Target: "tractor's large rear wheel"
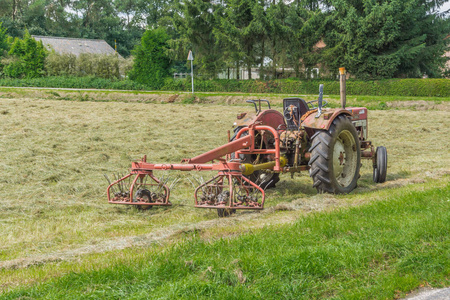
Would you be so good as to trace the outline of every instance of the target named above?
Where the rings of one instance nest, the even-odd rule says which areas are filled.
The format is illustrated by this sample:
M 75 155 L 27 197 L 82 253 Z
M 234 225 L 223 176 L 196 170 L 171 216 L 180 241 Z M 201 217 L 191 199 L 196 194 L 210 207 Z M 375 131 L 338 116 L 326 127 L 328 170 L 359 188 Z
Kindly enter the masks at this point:
M 352 123 L 345 116 L 341 115 L 334 120 L 328 131 L 324 130 L 316 132 L 312 138 L 312 145 L 309 151 L 311 152 L 311 158 L 309 162 L 310 168 L 310 175 L 314 181 L 313 185 L 319 192 L 323 192 L 339 194 L 351 192 L 357 185 L 357 181 L 359 177 L 360 163 L 360 144 L 356 130 Z

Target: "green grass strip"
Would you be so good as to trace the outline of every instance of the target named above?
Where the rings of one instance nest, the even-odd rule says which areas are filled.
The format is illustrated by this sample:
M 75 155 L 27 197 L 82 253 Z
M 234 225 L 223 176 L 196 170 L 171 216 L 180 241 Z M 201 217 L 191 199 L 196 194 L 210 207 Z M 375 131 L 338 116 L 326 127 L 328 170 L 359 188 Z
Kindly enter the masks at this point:
M 371 204 L 338 211 L 314 214 L 301 218 L 294 224 L 277 227 L 267 227 L 238 237 L 205 242 L 195 234 L 182 242 L 158 251 L 148 250 L 143 259 L 138 259 L 132 264 L 118 264 L 111 268 L 69 274 L 46 283 L 12 291 L 3 295 L 3 299 L 27 298 L 40 299 L 191 299 L 195 298 L 232 299 L 311 299 L 318 298 L 341 299 L 386 299 L 398 297 L 422 284 L 437 286 L 449 285 L 450 263 L 450 186 L 422 191 L 410 191 L 397 198 L 392 197 Z

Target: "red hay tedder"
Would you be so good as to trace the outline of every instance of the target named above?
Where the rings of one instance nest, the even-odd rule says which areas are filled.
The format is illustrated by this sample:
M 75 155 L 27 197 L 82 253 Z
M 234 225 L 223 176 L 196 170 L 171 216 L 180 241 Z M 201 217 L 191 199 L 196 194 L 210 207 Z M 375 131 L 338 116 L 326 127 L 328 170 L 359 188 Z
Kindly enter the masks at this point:
M 190 159 L 185 159 L 179 164 L 158 164 L 148 163 L 145 156 L 140 162 L 132 162 L 131 173 L 111 183 L 107 189 L 108 202 L 114 204 L 128 204 L 149 208 L 153 206 L 170 206 L 170 188 L 165 181 L 155 177 L 153 171 L 158 170 L 201 171 L 218 171 L 217 175 L 196 188 L 194 193 L 195 207 L 217 209 L 219 216 L 226 216 L 238 209 L 262 210 L 264 206 L 266 188 L 275 187 L 281 173 L 295 173 L 308 170 L 313 180 L 313 185 L 319 192 L 334 193 L 350 193 L 357 185 L 362 158 L 372 160 L 374 182 L 380 183 L 385 181 L 387 168 L 387 150 L 382 146 L 375 148 L 368 139 L 367 109 L 363 107 L 346 107 L 345 68 L 340 68 L 341 94 L 341 108 L 324 108 L 327 103 L 323 101 L 323 85 L 320 85 L 318 100 L 307 102 L 300 98 L 288 98 L 283 100 L 283 113 L 272 109 L 268 100 L 246 100 L 254 105 L 256 112 L 239 114 L 235 123 L 234 134 L 226 144 Z M 268 109 L 261 110 L 262 102 L 267 103 Z

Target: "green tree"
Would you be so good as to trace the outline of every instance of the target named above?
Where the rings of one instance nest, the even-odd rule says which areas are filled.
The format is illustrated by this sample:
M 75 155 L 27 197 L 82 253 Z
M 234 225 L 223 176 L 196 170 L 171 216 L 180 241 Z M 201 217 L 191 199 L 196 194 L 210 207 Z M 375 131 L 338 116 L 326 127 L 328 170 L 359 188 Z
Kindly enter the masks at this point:
M 30 34 L 37 35 L 48 35 L 47 28 L 47 20 L 46 12 L 47 0 L 36 0 L 34 1 L 30 1 L 26 9 L 24 9 L 22 16 L 22 20 Z
M 7 52 L 9 48 L 8 43 L 8 36 L 6 32 L 6 28 L 4 28 L 2 23 L 0 21 L 0 57 L 4 56 L 5 52 Z
M 148 28 L 152 28 L 154 29 L 158 27 L 163 23 L 165 25 L 168 23 L 164 20 L 167 18 L 175 17 L 178 11 L 178 4 L 182 1 L 170 0 L 140 0 L 140 5 L 142 13 L 146 16 L 146 20 L 147 22 Z
M 6 27 L 5 29 L 0 21 L 0 74 L 4 73 L 3 72 L 4 63 L 3 61 L 3 57 L 5 57 L 8 51 L 9 47 L 8 40 L 9 38 L 6 32 Z
M 214 33 L 216 38 L 224 47 L 225 52 L 236 64 L 237 73 L 239 74 L 241 60 L 245 63 L 250 80 L 251 78 L 251 67 L 258 62 L 258 45 L 264 38 L 265 31 L 264 12 L 264 1 L 244 0 L 229 0 L 224 7 L 219 8 L 216 14 L 218 26 L 214 28 Z
M 171 61 L 168 56 L 167 51 L 167 42 L 170 38 L 162 27 L 154 30 L 147 30 L 142 37 L 140 46 L 139 44 L 134 51 L 134 64 L 132 69 L 129 74 L 129 78 L 143 84 L 145 84 L 154 89 L 160 88 L 164 83 L 166 77 L 170 76 Z
M 181 14 L 174 17 L 174 22 L 178 35 L 176 39 L 170 41 L 171 49 L 177 51 L 174 56 L 185 62 L 187 56 L 188 50 L 193 50 L 196 68 L 203 74 L 214 78 L 218 72 L 224 67 L 224 53 L 221 46 L 217 41 L 213 33 L 213 29 L 217 26 L 217 22 L 214 13 L 217 6 L 209 2 L 201 0 L 187 0 L 180 3 L 178 7 Z
M 117 50 L 121 55 L 126 56 L 130 55 L 131 51 L 138 42 L 144 31 L 139 25 L 142 16 L 138 15 L 134 18 L 135 12 L 139 11 L 139 1 L 124 2 L 103 0 L 80 0 L 75 2 L 72 6 L 73 11 L 75 12 L 72 16 L 72 22 L 74 27 L 78 29 L 76 33 L 70 37 L 94 39 L 103 39 L 114 48 L 117 43 Z M 122 19 L 119 14 L 125 16 Z
M 320 41 L 324 33 L 324 25 L 325 14 L 313 4 L 311 0 L 306 3 L 296 3 L 291 5 L 286 19 L 287 35 L 286 33 L 287 50 L 287 54 L 289 62 L 295 70 L 297 78 L 300 78 L 300 73 L 302 68 L 309 69 L 316 66 L 319 62 L 321 57 L 319 49 L 315 49 L 315 45 Z
M 142 12 L 143 2 L 145 1 L 137 0 L 114 0 L 114 5 L 118 13 L 124 14 L 125 27 L 129 29 L 136 25 L 144 20 L 144 17 Z
M 344 66 L 353 74 L 360 78 L 420 77 L 424 74 L 431 76 L 438 76 L 443 62 L 442 55 L 448 42 L 444 38 L 450 32 L 449 21 L 436 13 L 436 9 L 446 1 L 438 0 L 434 1 L 420 0 L 334 0 L 330 2 L 334 7 L 328 21 L 328 29 L 325 41 L 327 48 L 325 52 L 324 61 L 331 69 L 336 69 L 340 66 Z
M 267 22 L 265 28 L 267 39 L 269 45 L 270 53 L 270 57 L 272 60 L 272 70 L 273 78 L 276 79 L 277 77 L 277 67 L 280 66 L 284 67 L 286 61 L 287 55 L 286 57 L 287 52 L 286 52 L 291 45 L 288 44 L 289 36 L 291 33 L 286 23 L 290 7 L 282 1 L 277 3 L 273 3 L 266 9 L 267 15 Z M 264 53 L 265 56 L 265 50 Z
M 23 39 L 15 38 L 8 53 L 12 59 L 4 68 L 5 75 L 15 78 L 23 78 L 21 77 L 29 78 L 40 77 L 44 75 L 44 64 L 47 53 L 41 41 L 37 42 L 34 38 L 33 39 L 27 30 Z
M 75 1 L 69 0 L 1 0 L 0 5 L 0 22 L 3 21 L 3 26 L 7 28 L 9 34 L 14 37 L 23 37 L 26 28 L 31 35 L 40 35 L 95 39 L 105 39 L 113 48 L 117 40 L 117 51 L 127 57 L 141 37 L 144 31 L 142 27 L 144 17 L 140 12 L 143 4 L 146 0 L 110 1 L 102 0 L 79 0 Z

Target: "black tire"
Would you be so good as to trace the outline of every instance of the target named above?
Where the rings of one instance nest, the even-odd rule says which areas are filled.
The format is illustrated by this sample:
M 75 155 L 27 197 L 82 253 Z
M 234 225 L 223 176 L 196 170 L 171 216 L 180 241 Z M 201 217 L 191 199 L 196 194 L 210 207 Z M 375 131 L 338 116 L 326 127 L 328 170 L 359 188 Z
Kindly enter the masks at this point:
M 359 175 L 361 154 L 360 145 L 356 129 L 347 117 L 340 114 L 332 123 L 328 131 L 322 130 L 315 133 L 312 137 L 312 145 L 309 151 L 311 154 L 311 158 L 309 162 L 310 170 L 310 175 L 313 179 L 313 185 L 319 193 L 324 192 L 338 194 L 342 194 L 349 193 L 356 188 Z
M 373 181 L 376 183 L 382 183 L 386 181 L 387 169 L 387 151 L 385 147 L 384 146 L 380 146 L 376 148 L 375 157 L 375 162 L 373 166 Z
M 254 182 L 264 189 L 274 188 L 276 184 L 280 180 L 279 173 L 275 173 L 271 171 L 258 170 L 246 177 L 253 182 Z M 247 154 L 240 156 L 242 163 L 246 163 L 253 164 L 256 158 L 255 157 L 256 155 Z M 232 142 L 235 139 L 236 135 L 239 131 L 239 130 L 243 128 L 241 125 L 234 130 L 234 135 L 231 139 Z M 245 132 L 242 136 L 248 135 L 248 132 Z M 232 160 L 234 157 L 234 153 L 232 153 L 231 156 Z
M 273 188 L 275 187 L 277 182 L 279 182 L 280 178 L 279 177 L 279 173 L 275 173 L 271 171 L 257 170 L 258 171 L 254 171 L 251 175 L 247 176 L 246 177 L 250 180 L 258 185 L 263 189 L 268 189 Z M 245 155 L 243 159 L 242 160 L 243 163 L 249 163 L 253 164 L 254 160 L 251 155 Z

